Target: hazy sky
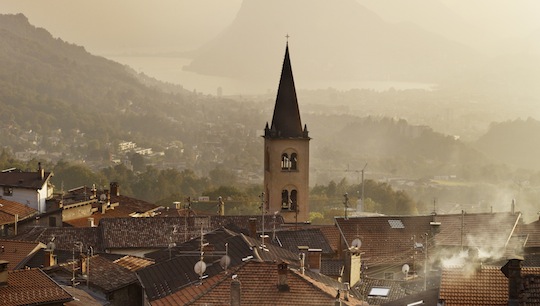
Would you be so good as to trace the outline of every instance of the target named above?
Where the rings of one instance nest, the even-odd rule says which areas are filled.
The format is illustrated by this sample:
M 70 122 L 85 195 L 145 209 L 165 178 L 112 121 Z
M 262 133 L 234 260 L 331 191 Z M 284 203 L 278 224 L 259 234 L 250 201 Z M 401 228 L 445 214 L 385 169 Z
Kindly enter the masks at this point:
M 152 1 L 130 0 L 102 0 L 84 1 L 62 0 L 2 0 L 0 7 L 1 13 L 24 13 L 33 25 L 46 28 L 54 36 L 70 42 L 85 46 L 90 52 L 100 54 L 111 52 L 126 51 L 150 52 L 157 51 L 186 50 L 197 47 L 215 36 L 233 20 L 243 0 L 168 0 Z M 476 27 L 487 29 L 490 33 L 502 37 L 511 35 L 526 36 L 536 29 L 540 31 L 540 1 L 536 0 L 439 0 Z M 397 13 L 389 10 L 378 12 L 384 19 L 395 21 L 407 20 L 422 13 L 422 7 L 437 0 L 409 0 L 410 12 L 400 9 Z M 403 0 L 357 0 L 367 6 L 373 6 L 374 10 L 382 5 L 403 4 Z
M 2 0 L 0 7 L 1 13 L 24 13 L 29 19 L 30 23 L 36 26 L 45 28 L 54 36 L 70 42 L 85 46 L 89 51 L 98 53 L 122 50 L 140 50 L 144 51 L 189 49 L 200 45 L 219 33 L 219 31 L 233 20 L 242 0 L 165 0 L 155 1 L 127 0 L 102 0 L 84 1 L 62 0 Z

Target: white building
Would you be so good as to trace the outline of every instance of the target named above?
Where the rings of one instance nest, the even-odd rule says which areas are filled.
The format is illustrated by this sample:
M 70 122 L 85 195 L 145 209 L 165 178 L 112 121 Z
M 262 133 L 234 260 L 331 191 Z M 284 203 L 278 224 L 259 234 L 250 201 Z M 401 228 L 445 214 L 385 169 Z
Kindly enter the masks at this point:
M 53 194 L 53 186 L 50 180 L 53 175 L 52 172 L 45 172 L 40 163 L 37 172 L 24 172 L 14 168 L 3 170 L 0 174 L 0 197 L 7 200 L 23 204 L 35 209 L 40 213 L 46 212 L 46 200 L 51 198 Z

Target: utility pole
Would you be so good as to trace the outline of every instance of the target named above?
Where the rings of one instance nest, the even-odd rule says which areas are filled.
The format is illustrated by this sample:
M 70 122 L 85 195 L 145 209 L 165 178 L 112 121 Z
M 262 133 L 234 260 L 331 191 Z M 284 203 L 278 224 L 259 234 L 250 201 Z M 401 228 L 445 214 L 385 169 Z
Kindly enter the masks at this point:
M 361 195 L 362 199 L 362 207 L 365 207 L 365 204 L 364 199 L 365 201 L 364 192 L 364 173 L 366 168 L 368 164 L 366 163 L 364 167 L 363 167 L 361 171 L 362 185 L 362 191 Z
M 261 204 L 260 206 L 262 217 L 262 227 L 261 244 L 261 248 L 264 248 L 265 246 L 264 242 L 265 232 L 265 211 L 264 198 L 265 194 L 263 191 L 260 196 L 259 196 L 261 200 Z
M 347 212 L 349 205 L 348 193 L 347 192 L 343 195 L 344 197 L 344 202 L 345 212 L 344 217 L 346 221 L 348 219 L 347 214 Z
M 424 273 L 424 291 L 428 290 L 427 289 L 427 278 L 428 274 L 427 270 L 428 254 L 428 233 L 426 233 L 424 234 L 425 238 L 425 243 L 424 248 L 425 252 Z

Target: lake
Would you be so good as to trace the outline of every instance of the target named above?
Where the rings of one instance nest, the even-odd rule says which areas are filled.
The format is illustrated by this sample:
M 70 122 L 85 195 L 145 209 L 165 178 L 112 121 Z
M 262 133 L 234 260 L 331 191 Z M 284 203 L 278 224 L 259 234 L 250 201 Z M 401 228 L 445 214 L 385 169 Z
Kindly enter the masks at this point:
M 128 65 L 138 72 L 142 72 L 159 80 L 181 85 L 188 90 L 200 92 L 206 94 L 216 95 L 220 87 L 223 95 L 249 95 L 275 93 L 279 83 L 279 79 L 271 81 L 244 79 L 243 80 L 223 77 L 203 75 L 184 70 L 183 67 L 189 64 L 191 60 L 186 58 L 159 56 L 146 56 L 106 55 L 105 57 L 122 64 Z M 343 91 L 357 88 L 364 89 L 370 89 L 381 91 L 391 88 L 398 89 L 411 89 L 413 88 L 431 90 L 435 84 L 417 83 L 410 82 L 376 81 L 371 82 L 365 81 L 346 81 L 324 80 L 313 82 L 303 83 L 301 78 L 297 78 L 295 73 L 295 82 L 297 90 L 308 89 L 306 90 L 332 88 Z

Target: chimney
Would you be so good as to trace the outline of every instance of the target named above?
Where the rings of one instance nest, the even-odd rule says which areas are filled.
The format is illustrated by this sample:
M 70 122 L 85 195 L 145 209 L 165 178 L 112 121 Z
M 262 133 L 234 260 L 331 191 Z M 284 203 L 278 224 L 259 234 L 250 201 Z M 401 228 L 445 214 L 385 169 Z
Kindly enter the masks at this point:
M 230 306 L 240 306 L 241 304 L 241 284 L 237 278 L 233 278 L 231 282 L 230 302 Z M 236 275 L 232 276 L 235 277 Z
M 0 287 L 4 287 L 8 285 L 8 266 L 9 262 L 4 260 L 0 260 Z
M 94 219 L 93 217 L 89 217 L 88 220 L 88 226 L 91 227 L 95 227 Z
M 301 274 L 304 274 L 305 272 L 305 253 L 301 252 L 299 255 L 300 259 L 300 270 Z
M 87 273 L 87 257 L 84 253 L 80 253 L 79 258 L 80 270 L 82 275 L 86 275 Z
M 345 269 L 346 273 L 344 273 L 344 281 L 346 281 L 350 284 L 356 284 L 360 280 L 361 274 L 361 253 L 358 248 L 352 247 L 347 250 L 346 254 Z
M 107 204 L 110 204 L 111 197 L 111 193 L 110 190 L 104 190 L 104 191 L 106 194 L 106 198 Z
M 278 270 L 278 282 L 277 287 L 280 292 L 290 291 L 290 288 L 287 282 L 288 265 L 284 262 L 282 262 L 277 266 Z
M 38 162 L 38 174 L 40 179 L 43 180 L 44 178 L 44 170 L 41 166 L 41 162 Z
M 345 301 L 349 301 L 349 295 L 350 287 L 348 282 L 344 282 L 346 283 L 343 283 L 343 298 Z
M 115 196 L 119 196 L 120 195 L 119 188 L 119 183 L 117 182 L 111 182 L 110 185 L 111 194 Z
M 508 261 L 501 269 L 504 275 L 508 278 L 509 282 L 509 291 L 508 306 L 519 306 L 519 298 L 521 289 L 523 285 L 521 274 L 521 262 L 524 258 L 513 258 Z
M 225 204 L 221 196 L 219 196 L 218 199 L 218 215 L 223 216 L 225 215 L 225 209 L 224 204 Z
M 515 199 L 512 199 L 511 208 L 511 214 L 514 215 L 515 213 Z
M 257 236 L 257 218 L 249 218 L 249 233 L 250 237 L 255 238 L 256 240 Z
M 97 189 L 94 183 L 92 186 L 91 193 L 92 191 L 92 199 L 96 199 L 97 197 Z
M 321 262 L 322 249 L 308 249 L 308 265 L 309 269 L 315 272 L 320 272 Z
M 53 254 L 53 250 L 51 249 L 44 249 L 44 258 L 43 267 L 48 267 L 55 266 L 57 263 L 57 259 L 56 255 Z

